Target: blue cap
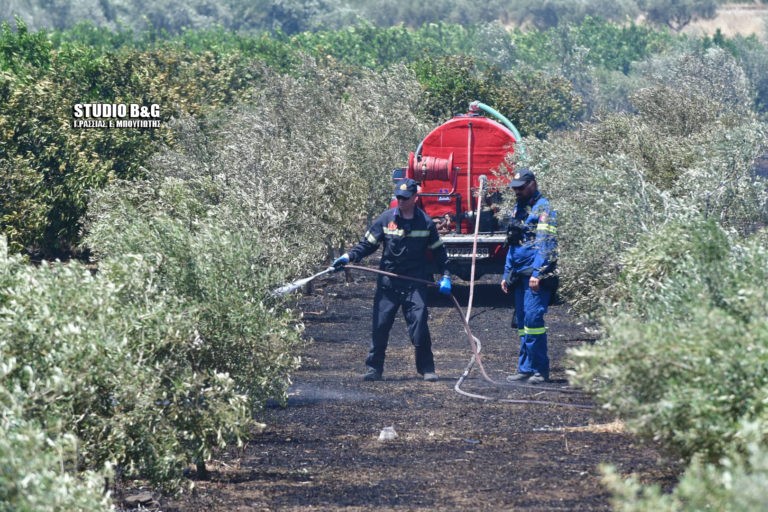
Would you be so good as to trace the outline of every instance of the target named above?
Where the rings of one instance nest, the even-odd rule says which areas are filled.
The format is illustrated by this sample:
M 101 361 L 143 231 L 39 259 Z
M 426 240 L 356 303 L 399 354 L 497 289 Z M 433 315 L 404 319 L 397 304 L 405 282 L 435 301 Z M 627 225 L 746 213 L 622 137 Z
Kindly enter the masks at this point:
M 395 182 L 394 194 L 396 197 L 409 198 L 416 194 L 418 188 L 418 184 L 415 180 L 411 179 L 402 179 Z
M 513 180 L 508 184 L 512 188 L 522 187 L 530 182 L 535 180 L 535 175 L 528 169 L 524 168 L 516 171 L 513 177 Z

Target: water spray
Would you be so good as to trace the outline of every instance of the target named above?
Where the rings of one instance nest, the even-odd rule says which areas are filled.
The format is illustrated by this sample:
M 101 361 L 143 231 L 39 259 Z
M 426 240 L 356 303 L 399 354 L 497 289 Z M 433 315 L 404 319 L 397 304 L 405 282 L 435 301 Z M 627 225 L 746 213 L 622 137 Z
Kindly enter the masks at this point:
M 282 286 L 270 292 L 270 295 L 274 297 L 281 297 L 295 291 L 317 278 L 325 274 L 332 272 L 336 270 L 332 265 L 324 270 L 317 273 L 309 277 L 303 278 Z
M 451 293 L 450 297 L 453 301 L 453 305 L 460 317 L 469 341 L 472 352 L 472 357 L 469 364 L 457 384 L 456 388 L 468 375 L 472 367 L 476 364 L 484 380 L 496 386 L 504 386 L 504 384 L 496 382 L 488 376 L 482 362 L 479 339 L 472 334 L 469 324 L 469 315 L 465 316 L 455 296 Z M 594 409 L 593 405 L 578 404 L 544 400 L 514 399 L 500 399 L 456 389 L 459 393 L 469 397 L 490 401 L 494 401 L 507 403 L 524 404 L 554 405 L 566 407 L 586 409 Z M 335 267 L 331 266 L 307 278 L 300 279 L 276 289 L 271 292 L 272 296 L 279 297 L 295 291 L 311 281 L 323 275 L 336 271 Z M 377 269 L 350 264 L 346 264 L 345 268 L 354 270 L 358 270 L 416 282 L 432 287 L 438 287 L 438 284 L 432 281 L 397 274 Z M 547 391 L 563 393 L 584 393 L 579 390 L 555 388 L 550 386 L 515 384 L 510 384 L 506 387 L 528 388 L 540 391 Z

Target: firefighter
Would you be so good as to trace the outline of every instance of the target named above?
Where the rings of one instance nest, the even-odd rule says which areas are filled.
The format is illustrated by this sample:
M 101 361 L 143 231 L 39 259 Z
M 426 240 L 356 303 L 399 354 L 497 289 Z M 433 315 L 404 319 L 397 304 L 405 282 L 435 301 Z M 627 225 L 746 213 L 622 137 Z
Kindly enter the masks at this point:
M 517 200 L 509 226 L 508 235 L 509 246 L 501 288 L 505 294 L 511 292 L 513 296 L 515 309 L 514 323 L 520 338 L 520 347 L 516 374 L 507 377 L 507 381 L 537 384 L 549 381 L 549 362 L 547 344 L 547 331 L 544 318 L 553 293 L 557 277 L 553 275 L 556 264 L 556 212 L 551 209 L 549 202 L 539 191 L 534 173 L 527 169 L 520 169 L 515 175 L 509 186 L 514 191 Z
M 394 192 L 398 205 L 382 213 L 371 225 L 359 243 L 332 263 L 338 271 L 350 262 L 357 262 L 376 251 L 380 244 L 384 244 L 379 268 L 390 273 L 426 280 L 433 279 L 427 268 L 427 252 L 431 251 L 434 263 L 442 277 L 439 283 L 439 292 L 448 296 L 451 291 L 450 274 L 447 270 L 447 253 L 433 221 L 425 212 L 416 206 L 417 182 L 411 179 L 404 179 L 396 182 Z M 374 299 L 372 325 L 372 340 L 366 362 L 366 372 L 362 378 L 367 381 L 382 381 L 384 361 L 390 331 L 399 308 L 402 307 L 410 339 L 415 349 L 416 372 L 426 381 L 433 382 L 438 380 L 435 368 L 428 325 L 427 292 L 426 284 L 379 275 Z

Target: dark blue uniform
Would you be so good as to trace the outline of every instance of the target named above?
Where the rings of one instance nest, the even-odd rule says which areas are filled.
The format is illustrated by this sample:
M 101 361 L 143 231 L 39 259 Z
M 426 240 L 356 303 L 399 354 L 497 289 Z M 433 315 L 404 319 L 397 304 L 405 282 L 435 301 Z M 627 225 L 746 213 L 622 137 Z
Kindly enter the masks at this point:
M 383 243 L 383 249 L 379 268 L 384 271 L 425 280 L 433 280 L 427 268 L 427 253 L 431 250 L 436 268 L 441 275 L 446 271 L 447 254 L 433 221 L 422 209 L 415 208 L 413 219 L 405 219 L 400 216 L 398 208 L 392 208 L 380 215 L 372 224 L 359 243 L 348 252 L 351 261 L 356 262 L 373 253 Z M 427 325 L 428 313 L 426 302 L 426 284 L 379 275 L 374 301 L 372 324 L 372 339 L 366 365 L 382 373 L 389 334 L 396 314 L 401 305 L 411 341 L 415 348 L 416 370 L 421 374 L 435 372 L 430 333 Z
M 547 347 L 547 330 L 545 326 L 544 317 L 552 296 L 552 289 L 543 282 L 538 292 L 533 292 L 529 287 L 530 275 L 542 279 L 554 270 L 556 259 L 556 212 L 550 208 L 549 201 L 536 191 L 532 198 L 524 203 L 518 202 L 513 215 L 515 219 L 521 222 L 523 227 L 520 240 L 510 244 L 505 266 L 504 279 L 510 283 L 515 305 L 515 319 L 520 339 L 520 349 L 517 369 L 518 373 L 530 374 L 537 373 L 549 379 L 549 361 Z

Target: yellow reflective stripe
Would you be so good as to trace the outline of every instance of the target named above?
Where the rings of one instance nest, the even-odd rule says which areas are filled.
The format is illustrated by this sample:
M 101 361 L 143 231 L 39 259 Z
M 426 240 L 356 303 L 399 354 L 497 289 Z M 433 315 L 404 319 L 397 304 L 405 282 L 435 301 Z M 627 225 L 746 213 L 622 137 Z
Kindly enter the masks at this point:
M 394 235 L 398 236 L 403 237 L 405 234 L 404 230 L 400 229 L 396 229 L 392 230 L 393 229 L 384 228 L 384 233 L 388 235 Z
M 442 239 L 438 239 L 436 242 L 429 246 L 429 249 L 435 249 L 443 245 L 443 243 Z
M 526 327 L 525 326 L 524 331 L 526 335 L 542 335 L 546 333 L 547 329 L 546 327 L 536 328 Z
M 430 232 L 427 230 L 412 230 L 408 235 L 408 236 L 413 237 L 428 237 Z
M 370 243 L 372 244 L 376 244 L 379 242 L 378 241 L 374 235 L 369 232 L 371 231 L 367 231 L 365 235 L 366 240 Z
M 556 234 L 557 232 L 557 227 L 553 225 L 551 225 L 547 223 L 538 223 L 537 227 L 537 231 L 544 231 L 549 233 Z
M 521 336 L 525 335 L 525 329 L 518 329 L 518 333 L 520 337 Z

